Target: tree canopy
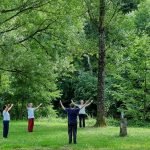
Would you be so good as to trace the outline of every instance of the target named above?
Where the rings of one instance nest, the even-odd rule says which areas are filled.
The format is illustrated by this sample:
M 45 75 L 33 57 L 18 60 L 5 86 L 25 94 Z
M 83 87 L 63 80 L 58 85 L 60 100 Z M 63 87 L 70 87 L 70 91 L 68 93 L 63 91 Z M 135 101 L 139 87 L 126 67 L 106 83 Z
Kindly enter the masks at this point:
M 95 103 L 89 109 L 96 115 L 95 109 L 97 102 L 97 83 L 98 66 L 99 30 L 99 14 L 100 4 L 98 0 L 71 0 L 67 1 L 61 0 L 12 0 L 0 1 L 0 64 L 0 107 L 5 103 L 15 103 L 14 117 L 18 119 L 25 117 L 25 105 L 31 101 L 35 103 L 43 102 L 46 107 L 52 103 L 57 106 L 57 100 L 61 99 L 67 104 L 72 99 L 78 100 L 82 99 L 86 100 L 93 99 Z M 105 78 L 105 85 L 104 89 L 105 95 L 105 99 L 104 103 L 105 109 L 105 116 L 118 117 L 119 112 L 123 110 L 128 117 L 133 119 L 150 120 L 150 57 L 149 40 L 150 42 L 150 13 L 149 8 L 150 4 L 149 0 L 131 0 L 125 1 L 107 0 L 105 3 L 105 18 L 104 22 L 105 30 L 106 51 Z

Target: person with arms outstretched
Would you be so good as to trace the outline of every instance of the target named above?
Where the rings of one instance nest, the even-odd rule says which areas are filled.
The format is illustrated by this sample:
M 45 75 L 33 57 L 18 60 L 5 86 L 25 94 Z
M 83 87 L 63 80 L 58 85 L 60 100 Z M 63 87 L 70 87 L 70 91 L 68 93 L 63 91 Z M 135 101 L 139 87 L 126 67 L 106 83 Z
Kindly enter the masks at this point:
M 42 104 L 42 103 L 38 106 L 34 108 L 33 109 L 33 104 L 31 103 L 29 103 L 27 107 L 28 117 L 28 132 L 33 132 L 34 122 L 34 117 L 35 119 L 34 115 L 34 111 L 38 109 Z
M 62 103 L 60 100 L 60 104 L 62 108 L 62 109 L 66 111 L 68 115 L 68 129 L 69 143 L 70 145 L 72 142 L 72 138 L 73 136 L 73 141 L 75 145 L 77 143 L 76 138 L 77 140 L 76 136 L 77 138 L 77 117 L 79 112 L 82 108 L 83 107 L 79 108 L 74 108 L 74 106 L 71 102 L 70 107 L 71 108 L 65 108 Z M 87 104 L 86 102 L 85 105 Z M 83 106 L 84 108 L 84 105 Z
M 80 108 L 82 108 L 79 112 L 79 127 L 82 128 L 80 127 L 85 127 L 85 123 L 86 113 L 85 108 L 90 105 L 92 105 L 90 104 L 94 101 L 93 100 L 88 103 L 85 104 L 83 99 L 82 101 L 81 99 L 80 104 L 76 104 L 75 101 L 74 103 L 72 99 L 71 101 L 73 102 L 71 103 Z
M 13 105 L 14 104 L 8 105 L 10 104 L 6 105 L 3 107 L 3 138 L 7 138 L 8 137 L 9 129 L 10 115 L 9 111 L 12 109 Z

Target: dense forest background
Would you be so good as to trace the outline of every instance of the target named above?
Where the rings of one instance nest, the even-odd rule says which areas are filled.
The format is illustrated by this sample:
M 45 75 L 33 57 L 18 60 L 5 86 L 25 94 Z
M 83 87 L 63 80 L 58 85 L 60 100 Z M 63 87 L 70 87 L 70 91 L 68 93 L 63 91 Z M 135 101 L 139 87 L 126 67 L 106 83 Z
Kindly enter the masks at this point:
M 87 100 L 94 100 L 94 102 L 88 109 L 88 113 L 92 116 L 96 116 L 97 87 L 98 57 L 98 41 L 99 33 L 98 29 L 99 11 L 99 0 L 35 0 L 4 0 L 0 2 L 0 81 L 0 109 L 6 103 L 14 103 L 15 105 L 12 111 L 12 117 L 16 119 L 22 119 L 26 117 L 26 104 L 31 101 L 36 105 L 43 102 L 43 109 L 39 110 L 38 116 L 56 115 L 55 112 L 59 112 L 60 107 L 59 102 L 60 98 L 64 103 L 66 107 L 69 104 L 71 99 L 78 101 L 82 99 Z M 105 112 L 107 117 L 111 117 L 118 118 L 122 109 L 129 119 L 150 121 L 150 13 L 149 9 L 150 5 L 150 0 L 106 0 L 106 18 L 105 22 L 106 38 L 105 93 Z

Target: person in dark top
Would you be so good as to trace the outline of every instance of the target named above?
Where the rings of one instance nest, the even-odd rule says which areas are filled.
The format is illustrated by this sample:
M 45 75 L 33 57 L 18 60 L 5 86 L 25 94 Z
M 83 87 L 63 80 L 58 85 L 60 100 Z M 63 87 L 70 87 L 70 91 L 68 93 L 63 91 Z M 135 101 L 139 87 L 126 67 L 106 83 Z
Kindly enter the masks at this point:
M 84 106 L 83 104 L 83 107 L 79 108 L 74 108 L 74 106 L 71 102 L 70 107 L 71 108 L 65 108 L 60 100 L 60 104 L 63 109 L 67 112 L 68 116 L 68 129 L 69 143 L 70 145 L 72 142 L 72 138 L 73 136 L 73 141 L 75 145 L 77 143 L 76 139 L 77 135 L 77 117 L 79 112 Z M 85 105 L 87 104 L 86 102 Z
M 91 104 L 93 101 L 93 100 L 89 103 L 85 105 L 84 104 L 85 103 L 83 99 L 82 101 L 81 99 L 80 104 L 77 104 L 73 102 L 75 101 L 71 100 L 72 104 L 73 104 L 79 108 L 83 107 L 79 112 L 79 125 L 80 129 L 81 127 L 85 128 L 85 119 L 87 115 L 86 114 L 86 110 L 85 112 L 86 106 L 87 108 L 90 104 L 91 106 Z M 84 107 L 82 106 L 84 105 Z

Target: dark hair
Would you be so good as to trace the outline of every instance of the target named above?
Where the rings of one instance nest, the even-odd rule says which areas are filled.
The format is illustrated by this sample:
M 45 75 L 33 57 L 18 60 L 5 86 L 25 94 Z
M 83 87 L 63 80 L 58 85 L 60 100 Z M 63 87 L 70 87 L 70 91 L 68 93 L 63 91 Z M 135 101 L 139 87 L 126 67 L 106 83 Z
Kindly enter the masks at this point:
M 70 108 L 74 108 L 74 106 L 71 102 L 70 107 Z
M 7 105 L 3 106 L 3 110 L 5 110 L 6 106 Z

